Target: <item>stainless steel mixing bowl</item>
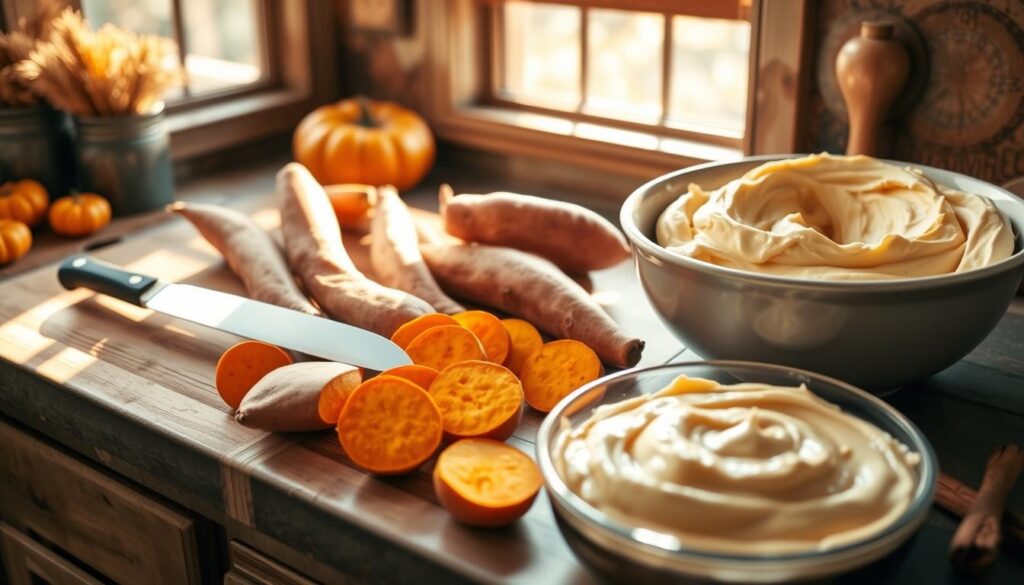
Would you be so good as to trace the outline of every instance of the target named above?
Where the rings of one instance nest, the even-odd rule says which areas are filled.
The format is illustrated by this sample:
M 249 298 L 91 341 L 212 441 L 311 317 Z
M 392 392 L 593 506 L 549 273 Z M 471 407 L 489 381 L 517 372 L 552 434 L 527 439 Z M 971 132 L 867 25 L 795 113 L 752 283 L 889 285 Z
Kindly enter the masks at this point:
M 975 348 L 999 322 L 1024 275 L 1024 254 L 1021 234 L 1024 229 L 1024 204 L 1012 194 L 989 183 L 960 174 L 910 163 L 893 163 L 917 167 L 938 184 L 986 196 L 1011 220 L 1016 238 L 1015 255 L 996 264 L 973 271 L 932 277 L 879 281 L 829 281 L 771 276 L 726 268 L 671 253 L 655 242 L 655 225 L 663 210 L 693 183 L 712 190 L 767 161 L 791 157 L 775 155 L 694 166 L 654 179 L 631 194 L 621 209 L 620 222 L 633 248 L 640 280 L 657 313 L 678 338 L 700 356 L 709 359 L 736 359 L 781 364 L 824 373 L 879 394 L 929 376 L 951 365 Z
M 911 422 L 885 402 L 848 384 L 809 372 L 765 364 L 711 361 L 673 364 L 618 372 L 586 385 L 562 400 L 542 423 L 537 436 L 537 458 L 558 526 L 571 549 L 590 569 L 609 582 L 657 584 L 704 582 L 772 583 L 797 579 L 813 579 L 856 570 L 849 582 L 877 582 L 879 570 L 884 574 L 887 563 L 898 563 L 906 547 L 901 546 L 919 529 L 929 513 L 937 481 L 938 463 L 926 438 Z M 587 420 L 599 407 L 659 391 L 681 374 L 725 383 L 752 382 L 784 386 L 806 385 L 816 395 L 839 406 L 843 411 L 879 427 L 921 456 L 916 482 L 909 508 L 884 531 L 833 549 L 777 554 L 726 554 L 688 548 L 674 535 L 629 525 L 608 516 L 568 488 L 556 465 L 559 436 Z

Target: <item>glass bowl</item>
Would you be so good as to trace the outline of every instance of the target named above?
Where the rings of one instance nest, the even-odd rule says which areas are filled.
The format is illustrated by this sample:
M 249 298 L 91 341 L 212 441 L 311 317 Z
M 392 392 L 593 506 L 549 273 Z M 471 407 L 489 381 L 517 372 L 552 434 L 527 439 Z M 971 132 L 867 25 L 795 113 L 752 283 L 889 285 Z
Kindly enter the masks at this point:
M 884 557 L 911 537 L 925 520 L 933 500 L 937 476 L 937 461 L 930 445 L 920 431 L 899 412 L 875 396 L 837 380 L 803 370 L 759 363 L 730 361 L 711 361 L 673 364 L 618 372 L 584 386 L 562 400 L 541 424 L 537 439 L 537 456 L 559 529 L 576 555 L 594 572 L 613 581 L 654 583 L 676 582 L 685 577 L 693 581 L 765 582 L 818 578 L 852 570 Z M 596 407 L 659 391 L 681 374 L 731 384 L 741 382 L 755 382 L 781 386 L 807 385 L 814 394 L 839 406 L 844 412 L 874 424 L 920 455 L 915 488 L 907 511 L 883 531 L 862 540 L 827 550 L 769 555 L 708 552 L 685 547 L 674 535 L 628 525 L 609 517 L 570 490 L 557 471 L 552 457 L 559 435 L 589 418 Z

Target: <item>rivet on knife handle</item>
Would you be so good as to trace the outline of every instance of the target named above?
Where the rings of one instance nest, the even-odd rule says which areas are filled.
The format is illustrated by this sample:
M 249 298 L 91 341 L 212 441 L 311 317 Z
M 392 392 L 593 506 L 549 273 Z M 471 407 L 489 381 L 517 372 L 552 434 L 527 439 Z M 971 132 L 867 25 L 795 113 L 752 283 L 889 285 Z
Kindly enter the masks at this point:
M 63 287 L 69 290 L 77 288 L 86 288 L 143 307 L 143 295 L 158 282 L 156 278 L 124 270 L 118 267 L 83 254 L 78 254 L 65 259 L 58 268 L 58 278 Z

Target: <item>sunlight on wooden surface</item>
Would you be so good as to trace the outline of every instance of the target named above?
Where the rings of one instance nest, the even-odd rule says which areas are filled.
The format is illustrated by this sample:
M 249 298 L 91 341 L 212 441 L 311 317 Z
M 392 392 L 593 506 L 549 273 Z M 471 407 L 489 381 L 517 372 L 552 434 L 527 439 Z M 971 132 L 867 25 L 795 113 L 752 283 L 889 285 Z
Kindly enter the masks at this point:
M 36 368 L 36 372 L 58 383 L 66 383 L 84 370 L 98 361 L 97 357 L 70 347 L 66 347 L 51 357 L 40 363 Z

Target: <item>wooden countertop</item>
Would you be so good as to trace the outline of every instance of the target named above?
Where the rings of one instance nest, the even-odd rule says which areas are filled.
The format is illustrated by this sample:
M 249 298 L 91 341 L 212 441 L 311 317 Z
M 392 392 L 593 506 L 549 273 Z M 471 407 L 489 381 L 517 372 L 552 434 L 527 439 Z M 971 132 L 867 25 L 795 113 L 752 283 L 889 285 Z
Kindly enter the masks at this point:
M 371 477 L 350 465 L 332 433 L 271 434 L 238 426 L 212 386 L 215 361 L 237 338 L 80 290 L 65 292 L 57 282 L 52 260 L 0 281 L 0 411 L 100 463 L 216 521 L 243 524 L 343 572 L 358 582 L 412 581 L 550 583 L 588 583 L 594 581 L 567 549 L 543 494 L 523 521 L 499 531 L 470 529 L 455 522 L 438 505 L 431 486 L 429 465 L 408 476 L 384 479 Z M 988 451 L 998 444 L 1024 437 L 1024 309 L 1019 298 L 991 337 L 966 359 L 928 380 L 895 394 L 890 400 L 921 427 L 934 444 L 944 471 L 976 486 Z M 232 292 L 242 290 L 214 250 L 185 222 L 174 217 L 142 231 L 126 234 L 122 242 L 96 251 L 96 255 L 140 272 Z M 630 263 L 591 275 L 593 287 L 615 319 L 649 342 L 641 366 L 694 357 L 660 324 L 643 295 Z M 936 510 L 906 552 L 871 570 L 872 580 L 944 583 L 954 580 L 944 553 L 956 520 Z M 276 225 L 275 196 L 268 193 L 276 165 L 266 165 L 249 178 L 250 184 L 265 186 L 261 194 L 231 200 L 231 204 L 249 212 L 267 229 Z M 989 579 L 1024 582 L 1024 563 L 1004 554 L 988 574 Z M 530 454 L 541 415 L 530 411 L 511 442 Z M 413 205 L 432 206 L 436 181 L 408 196 Z M 353 236 L 345 241 L 359 261 L 363 244 Z M 1011 496 L 1012 505 L 1022 510 L 1024 490 L 1020 485 Z M 464 188 L 482 189 L 480 180 Z

